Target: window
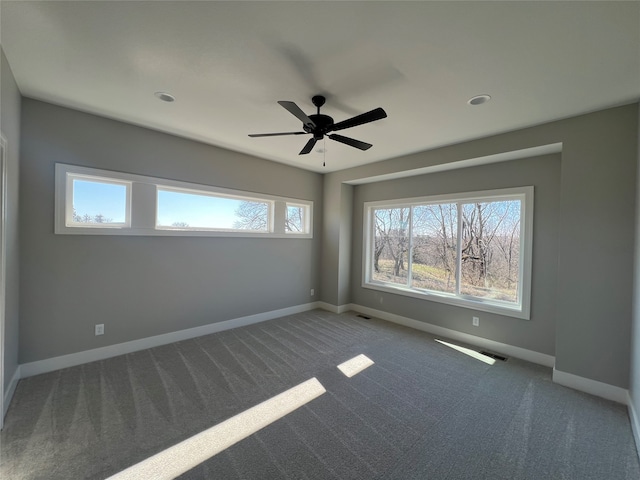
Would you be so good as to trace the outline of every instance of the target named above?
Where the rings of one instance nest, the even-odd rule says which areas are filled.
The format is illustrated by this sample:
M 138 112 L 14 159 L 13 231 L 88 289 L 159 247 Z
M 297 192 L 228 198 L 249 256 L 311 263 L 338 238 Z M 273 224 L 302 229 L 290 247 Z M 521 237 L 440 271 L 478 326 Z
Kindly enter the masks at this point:
M 162 229 L 243 231 L 268 233 L 273 231 L 273 224 L 270 213 L 273 208 L 273 202 L 230 197 L 199 191 L 171 189 L 165 187 L 157 189 L 157 214 L 156 227 Z
M 391 202 L 369 202 L 365 204 L 365 230 L 364 287 L 382 290 L 520 318 L 529 318 L 533 200 L 533 186 L 495 191 L 421 198 Z
M 312 212 L 313 202 L 309 201 L 234 190 L 157 178 L 62 164 L 56 165 L 55 234 L 209 236 L 242 236 L 291 238 L 294 233 L 296 238 L 312 238 Z
M 121 228 L 130 226 L 130 211 L 131 183 L 102 178 L 69 174 L 67 178 L 67 189 L 71 196 L 70 208 L 67 208 L 65 219 L 66 226 L 74 226 L 112 228 Z
M 286 203 L 285 226 L 285 232 L 289 234 L 303 234 L 307 232 L 309 228 L 308 220 L 308 216 L 309 205 Z

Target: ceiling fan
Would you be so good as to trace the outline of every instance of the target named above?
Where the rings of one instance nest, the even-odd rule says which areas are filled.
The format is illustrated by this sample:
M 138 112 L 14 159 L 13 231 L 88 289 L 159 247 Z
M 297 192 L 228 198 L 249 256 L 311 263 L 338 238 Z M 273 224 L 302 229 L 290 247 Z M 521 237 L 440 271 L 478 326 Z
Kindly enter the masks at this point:
M 291 132 L 256 134 L 249 134 L 250 137 L 260 137 L 311 134 L 313 135 L 298 155 L 308 154 L 314 147 L 317 141 L 323 139 L 325 134 L 331 139 L 350 146 L 363 150 L 369 149 L 373 145 L 355 139 L 336 134 L 329 134 L 332 132 L 349 128 L 386 118 L 387 114 L 382 108 L 378 108 L 343 121 L 335 123 L 332 117 L 320 113 L 320 108 L 325 104 L 326 98 L 321 95 L 317 95 L 311 98 L 313 103 L 317 108 L 317 113 L 307 116 L 293 101 L 278 101 L 279 104 L 303 122 L 303 131 Z

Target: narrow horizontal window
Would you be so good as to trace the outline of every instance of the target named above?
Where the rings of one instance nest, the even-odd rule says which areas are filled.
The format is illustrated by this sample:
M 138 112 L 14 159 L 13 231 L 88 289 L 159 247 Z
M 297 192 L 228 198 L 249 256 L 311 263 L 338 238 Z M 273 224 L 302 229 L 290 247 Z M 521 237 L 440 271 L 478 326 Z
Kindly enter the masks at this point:
M 260 232 L 265 233 L 273 231 L 270 212 L 273 208 L 273 202 L 239 198 L 217 195 L 212 193 L 162 188 L 157 188 L 157 216 L 156 227 L 162 229 L 210 230 Z
M 365 249 L 363 286 L 460 306 L 523 318 L 529 318 L 533 200 L 533 187 L 403 200 L 395 202 L 370 202 L 365 204 Z
M 312 238 L 313 201 L 290 198 L 145 176 L 56 163 L 55 206 L 55 234 L 113 235 L 184 236 L 216 236 L 290 238 Z

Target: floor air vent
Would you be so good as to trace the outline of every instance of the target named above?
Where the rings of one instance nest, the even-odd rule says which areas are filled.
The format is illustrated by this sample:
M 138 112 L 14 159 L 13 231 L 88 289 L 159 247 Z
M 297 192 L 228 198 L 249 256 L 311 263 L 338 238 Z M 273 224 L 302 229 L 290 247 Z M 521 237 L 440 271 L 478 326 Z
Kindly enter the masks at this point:
M 355 316 L 365 319 L 371 319 L 371 317 L 361 314 L 359 314 Z
M 492 358 L 498 360 L 503 361 L 507 361 L 507 357 L 502 356 L 497 354 L 484 351 L 480 351 L 481 354 Z

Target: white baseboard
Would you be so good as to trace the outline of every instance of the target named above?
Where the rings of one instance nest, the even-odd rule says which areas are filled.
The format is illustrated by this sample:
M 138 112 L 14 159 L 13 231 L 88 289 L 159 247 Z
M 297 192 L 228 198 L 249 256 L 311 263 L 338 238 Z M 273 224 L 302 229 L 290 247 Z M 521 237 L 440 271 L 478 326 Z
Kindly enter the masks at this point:
M 346 304 L 338 306 L 324 302 L 317 302 L 317 307 L 322 309 L 333 313 L 340 314 L 350 310 L 352 310 L 352 304 Z
M 325 302 L 319 301 L 320 302 L 316 302 L 318 308 L 328 311 L 332 313 L 337 313 L 335 314 L 341 313 L 338 311 L 339 307 Z
M 558 370 L 554 366 L 553 373 L 553 382 L 571 388 L 626 405 L 628 405 L 629 397 L 628 390 L 612 385 Z
M 489 350 L 493 352 L 502 354 L 509 357 L 513 357 L 548 367 L 553 367 L 555 363 L 555 357 L 553 356 L 510 345 L 502 343 L 465 333 L 394 314 L 355 304 L 350 304 L 348 310 L 352 310 L 395 323 L 433 334 L 462 342 Z
M 238 318 L 118 344 L 19 365 L 4 396 L 4 416 L 15 391 L 19 379 L 133 352 L 222 331 L 249 325 L 285 316 L 320 308 L 338 314 L 352 310 L 388 321 L 490 350 L 499 353 L 549 367 L 554 367 L 555 357 L 449 329 L 356 304 L 346 304 L 338 306 L 319 301 L 310 303 Z M 629 405 L 628 391 L 622 388 L 553 369 L 553 382 L 621 403 Z M 632 411 L 636 438 L 640 429 L 637 416 Z
M 632 430 L 639 459 L 640 459 L 640 418 L 635 410 L 633 401 L 631 397 L 630 393 L 628 393 L 627 402 L 630 420 Z
M 261 322 L 285 316 L 320 308 L 319 302 L 305 304 L 224 321 L 141 339 L 46 359 L 20 365 L 20 379 L 65 368 L 79 365 L 112 357 L 180 341 Z
M 344 305 L 345 310 L 352 310 L 395 323 L 483 348 L 499 353 L 549 367 L 553 367 L 553 382 L 581 391 L 630 406 L 628 390 L 623 388 L 560 371 L 555 369 L 555 357 L 537 352 L 464 333 L 430 324 L 394 314 L 355 304 Z M 639 419 L 633 410 L 634 432 L 640 456 L 640 426 Z
M 2 418 L 3 420 L 7 412 L 16 389 L 18 383 L 21 377 L 21 369 L 20 365 L 18 365 L 10 381 L 7 389 L 4 394 L 3 403 L 3 407 Z M 1 421 L 0 420 L 0 428 L 4 422 Z

